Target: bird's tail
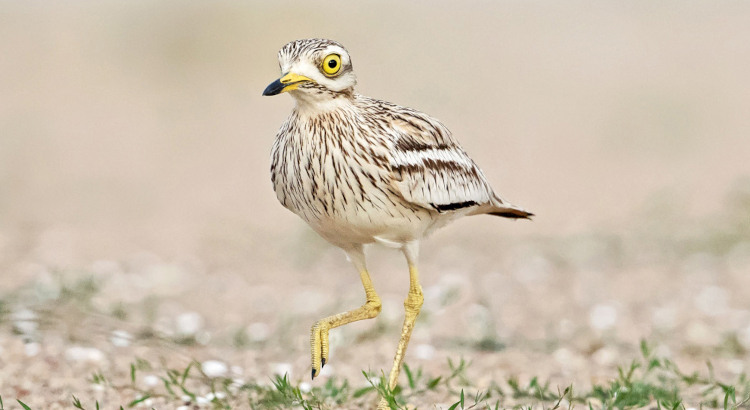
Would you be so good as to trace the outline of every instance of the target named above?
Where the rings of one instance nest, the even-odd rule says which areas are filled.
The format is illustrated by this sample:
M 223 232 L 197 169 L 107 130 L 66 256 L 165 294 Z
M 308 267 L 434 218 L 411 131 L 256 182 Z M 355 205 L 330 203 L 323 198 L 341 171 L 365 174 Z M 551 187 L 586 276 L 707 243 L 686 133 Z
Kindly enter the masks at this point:
M 485 206 L 477 209 L 477 211 L 471 214 L 485 214 L 503 217 L 513 219 L 530 219 L 534 214 L 510 203 L 498 197 L 496 195 L 493 201 Z

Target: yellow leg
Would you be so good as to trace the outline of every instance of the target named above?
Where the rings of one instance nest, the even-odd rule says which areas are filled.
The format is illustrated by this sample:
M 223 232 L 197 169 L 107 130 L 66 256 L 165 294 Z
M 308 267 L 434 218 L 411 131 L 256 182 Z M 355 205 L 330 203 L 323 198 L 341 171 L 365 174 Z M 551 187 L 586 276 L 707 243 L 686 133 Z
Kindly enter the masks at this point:
M 406 254 L 409 265 L 410 279 L 410 288 L 406 299 L 404 303 L 405 311 L 405 317 L 397 350 L 389 377 L 389 388 L 392 389 L 397 385 L 398 378 L 405 354 L 415 322 L 420 312 L 421 307 L 423 303 L 423 293 L 419 281 L 418 271 L 415 263 L 416 255 L 416 245 L 405 249 L 404 253 Z M 385 399 L 381 399 L 377 410 L 385 410 L 389 409 L 388 405 Z
M 329 341 L 328 336 L 329 330 L 356 321 L 373 318 L 377 316 L 381 310 L 381 301 L 373 286 L 367 270 L 364 264 L 364 256 L 360 250 L 358 253 L 354 252 L 348 254 L 359 271 L 366 295 L 366 303 L 362 306 L 356 309 L 350 311 L 327 317 L 315 323 L 311 330 L 312 375 L 313 380 L 319 374 L 322 367 L 328 362 L 329 350 Z

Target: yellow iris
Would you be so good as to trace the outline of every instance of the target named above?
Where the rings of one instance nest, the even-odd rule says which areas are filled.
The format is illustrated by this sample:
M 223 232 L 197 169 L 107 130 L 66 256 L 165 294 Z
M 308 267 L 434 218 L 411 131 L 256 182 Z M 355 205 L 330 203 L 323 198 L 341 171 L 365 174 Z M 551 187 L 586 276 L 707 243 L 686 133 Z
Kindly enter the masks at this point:
M 329 76 L 332 76 L 338 73 L 341 67 L 341 60 L 339 55 L 335 54 L 330 54 L 323 59 L 322 68 L 325 74 Z

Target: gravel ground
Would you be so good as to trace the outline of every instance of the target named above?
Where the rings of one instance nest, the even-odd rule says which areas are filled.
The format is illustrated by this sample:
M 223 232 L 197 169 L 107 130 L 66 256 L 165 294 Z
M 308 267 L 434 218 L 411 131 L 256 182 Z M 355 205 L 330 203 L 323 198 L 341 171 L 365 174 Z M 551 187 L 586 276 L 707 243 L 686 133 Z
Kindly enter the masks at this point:
M 323 383 L 328 377 L 347 378 L 356 388 L 368 385 L 360 371 L 388 369 L 398 336 L 406 277 L 398 253 L 374 247 L 371 253 L 373 277 L 385 305 L 378 319 L 345 326 L 331 332 L 331 360 L 320 379 L 309 382 L 308 326 L 321 317 L 359 305 L 363 296 L 356 276 L 340 251 L 305 233 L 297 243 L 310 260 L 268 266 L 266 271 L 218 270 L 210 257 L 166 260 L 145 251 L 120 260 L 99 260 L 85 266 L 61 267 L 19 259 L 13 266 L 27 281 L 3 294 L 0 345 L 0 391 L 7 398 L 19 398 L 34 408 L 68 408 L 72 394 L 90 401 L 96 399 L 108 409 L 135 400 L 136 393 L 128 389 L 105 389 L 92 383 L 92 374 L 101 373 L 116 387 L 130 384 L 130 364 L 139 358 L 171 368 L 184 368 L 192 359 L 202 363 L 205 371 L 244 380 L 265 381 L 273 374 L 288 374 L 308 388 Z M 639 357 L 638 344 L 642 338 L 654 345 L 656 354 L 677 362 L 686 372 L 707 371 L 705 362 L 710 359 L 719 380 L 734 380 L 750 366 L 750 298 L 750 244 L 740 235 L 732 243 L 709 241 L 723 232 L 712 228 L 672 234 L 589 235 L 482 244 L 453 235 L 436 237 L 423 254 L 425 304 L 408 351 L 407 363 L 435 376 L 447 372 L 447 359 L 472 361 L 467 375 L 480 389 L 495 381 L 516 377 L 524 382 L 535 376 L 561 388 L 572 383 L 580 390 L 612 378 L 619 367 Z M 156 370 L 139 373 L 137 382 L 145 388 L 159 381 Z M 34 255 L 54 253 L 44 246 L 58 246 L 60 241 L 40 239 Z M 445 397 L 426 397 L 420 407 L 438 406 Z M 178 407 L 156 401 L 157 409 Z

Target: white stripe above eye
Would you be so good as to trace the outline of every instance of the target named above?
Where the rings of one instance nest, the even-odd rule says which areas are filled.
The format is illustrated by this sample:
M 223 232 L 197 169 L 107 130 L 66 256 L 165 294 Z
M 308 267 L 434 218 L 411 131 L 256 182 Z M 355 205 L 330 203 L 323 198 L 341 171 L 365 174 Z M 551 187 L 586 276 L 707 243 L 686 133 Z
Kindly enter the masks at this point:
M 393 150 L 392 155 L 393 161 L 395 166 L 416 165 L 423 165 L 425 160 L 430 160 L 452 162 L 470 169 L 473 165 L 464 153 L 455 149 L 443 149 L 431 148 L 426 150 L 413 151 Z

